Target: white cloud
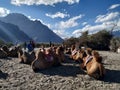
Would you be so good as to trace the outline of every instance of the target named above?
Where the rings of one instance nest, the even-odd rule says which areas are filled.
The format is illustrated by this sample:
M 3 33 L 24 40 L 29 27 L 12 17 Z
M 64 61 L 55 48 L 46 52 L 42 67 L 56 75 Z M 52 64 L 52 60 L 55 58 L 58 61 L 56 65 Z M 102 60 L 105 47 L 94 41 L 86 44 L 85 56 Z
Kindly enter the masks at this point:
M 57 34 L 59 36 L 64 39 L 66 38 L 70 38 L 69 37 L 68 33 L 63 30 L 53 30 L 53 32 Z
M 94 25 L 96 26 L 87 25 L 81 29 L 79 29 L 75 30 L 72 34 L 77 37 L 81 35 L 82 32 L 89 31 L 89 34 L 95 33 L 101 30 L 105 30 L 103 29 L 108 28 L 103 24 L 99 25 Z
M 76 29 L 78 30 L 73 30 L 75 31 L 71 34 L 75 37 L 77 37 L 81 36 L 82 30 L 80 29 Z
M 5 8 L 1 7 L 0 8 L 0 17 L 3 17 L 9 14 L 10 12 L 11 11 Z
M 15 5 L 20 6 L 21 4 L 32 5 L 34 4 L 39 5 L 43 4 L 44 5 L 49 5 L 54 6 L 54 4 L 58 3 L 67 2 L 69 4 L 79 3 L 80 0 L 11 0 L 11 3 Z
M 84 15 L 78 15 L 80 16 L 76 16 L 67 20 L 68 21 L 62 21 L 57 24 L 56 25 L 57 28 L 62 29 L 66 29 L 77 26 L 78 25 L 80 24 L 77 22 L 77 20 L 82 18 Z
M 114 27 L 114 30 L 120 30 L 120 18 L 117 20 L 106 22 L 98 25 L 93 25 L 92 27 L 91 25 L 86 25 L 86 26 L 80 29 L 74 30 L 74 32 L 72 34 L 73 34 L 73 36 L 76 36 L 77 37 L 80 36 L 82 32 L 89 31 L 89 34 L 92 34 L 102 30 L 108 30 L 109 31 L 109 30 L 112 30 L 113 27 Z M 114 26 L 115 26 L 115 27 Z
M 102 30 L 108 30 L 108 31 L 113 29 L 114 30 L 120 30 L 120 13 L 118 12 L 112 12 L 110 13 L 105 15 L 101 15 L 97 16 L 96 21 L 95 22 L 100 24 L 92 25 L 93 26 L 89 25 L 85 25 L 83 28 L 79 29 L 73 31 L 72 35 L 77 37 L 81 35 L 81 32 L 89 31 L 89 34 L 92 34 Z M 85 24 L 87 24 L 86 22 Z M 102 23 L 99 23 L 100 22 Z
M 120 4 L 115 4 L 111 6 L 110 5 L 109 9 L 114 9 L 120 6 Z
M 54 19 L 54 18 L 58 18 L 58 17 L 62 18 L 69 17 L 69 14 L 65 14 L 60 12 L 58 12 L 56 13 L 52 15 L 53 14 L 48 14 L 46 13 L 45 15 Z
M 87 24 L 87 22 L 83 22 L 82 24 L 83 26 Z
M 109 13 L 105 15 L 101 15 L 97 16 L 97 20 L 94 22 L 98 23 L 101 22 L 105 22 L 113 20 L 119 17 L 120 13 L 118 12 L 113 12 Z

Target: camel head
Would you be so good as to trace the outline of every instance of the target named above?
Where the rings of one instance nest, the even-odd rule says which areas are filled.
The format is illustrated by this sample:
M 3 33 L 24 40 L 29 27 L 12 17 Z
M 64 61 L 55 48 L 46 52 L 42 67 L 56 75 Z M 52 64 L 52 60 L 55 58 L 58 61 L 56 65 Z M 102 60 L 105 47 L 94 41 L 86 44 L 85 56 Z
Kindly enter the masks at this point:
M 96 61 L 101 63 L 102 62 L 102 58 L 97 51 L 93 50 L 92 53 L 93 59 Z

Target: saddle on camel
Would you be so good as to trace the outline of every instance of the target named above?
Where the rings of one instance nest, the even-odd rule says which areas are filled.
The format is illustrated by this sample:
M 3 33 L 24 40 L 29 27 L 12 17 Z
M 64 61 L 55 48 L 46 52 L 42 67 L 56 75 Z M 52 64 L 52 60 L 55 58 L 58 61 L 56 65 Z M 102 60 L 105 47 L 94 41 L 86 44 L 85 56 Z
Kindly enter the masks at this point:
M 71 53 L 70 58 L 74 60 L 76 60 L 76 57 L 77 53 L 79 50 L 74 47 L 76 46 L 72 46 L 71 49 Z
M 97 51 L 93 50 L 94 51 L 87 50 L 85 51 L 86 55 L 85 57 L 82 57 L 83 63 L 79 66 L 84 69 L 86 68 L 87 73 L 88 75 L 97 79 L 100 79 L 104 77 L 105 73 L 105 69 L 102 63 L 100 62 L 102 62 L 102 58 Z
M 46 68 L 49 68 L 49 67 L 56 66 L 60 65 L 61 62 L 60 62 L 61 59 L 59 59 L 61 57 L 59 53 L 56 53 L 56 52 L 52 51 L 52 49 L 50 48 L 49 49 L 45 50 L 45 52 L 41 51 L 41 50 L 38 50 L 38 52 L 36 53 L 36 59 L 32 62 L 32 65 L 31 64 L 33 70 L 35 71 L 38 70 L 38 69 L 41 70 L 41 69 L 46 69 Z M 59 51 L 60 49 L 56 49 L 56 51 L 58 50 Z M 59 58 L 58 57 L 59 57 Z

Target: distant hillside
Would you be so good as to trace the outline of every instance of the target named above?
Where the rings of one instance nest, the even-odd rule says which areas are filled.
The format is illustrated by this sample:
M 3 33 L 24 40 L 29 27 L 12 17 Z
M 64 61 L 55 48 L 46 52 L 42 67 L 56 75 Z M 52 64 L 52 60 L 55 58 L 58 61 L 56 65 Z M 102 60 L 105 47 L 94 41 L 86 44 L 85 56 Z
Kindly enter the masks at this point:
M 116 36 L 120 37 L 120 30 L 116 31 L 114 31 L 111 33 L 115 36 Z
M 62 39 L 51 30 L 46 26 L 41 23 L 42 22 L 35 20 L 37 21 L 33 21 L 29 19 L 25 16 L 22 14 L 13 13 L 11 14 L 10 14 L 7 16 L 3 18 L 0 18 L 0 20 L 4 21 L 5 22 L 13 24 L 18 26 L 20 29 L 21 30 L 25 33 L 30 37 L 36 41 L 39 42 L 51 42 L 49 41 L 59 43 L 63 42 L 63 39 Z
M 18 42 L 22 42 L 30 40 L 30 38 L 22 31 L 15 25 L 8 23 L 7 23 L 0 21 L 0 38 L 6 42 L 11 42 L 15 43 L 17 41 Z

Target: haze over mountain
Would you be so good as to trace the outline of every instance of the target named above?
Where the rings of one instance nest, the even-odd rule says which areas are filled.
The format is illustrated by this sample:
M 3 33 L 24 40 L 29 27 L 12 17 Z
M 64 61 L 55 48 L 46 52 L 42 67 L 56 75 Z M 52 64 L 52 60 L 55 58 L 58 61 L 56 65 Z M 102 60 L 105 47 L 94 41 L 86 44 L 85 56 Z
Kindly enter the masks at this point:
M 120 37 L 120 30 L 116 30 L 118 31 L 114 31 L 111 33 L 115 36 Z
M 1 17 L 0 20 L 4 22 L 13 24 L 18 26 L 20 29 L 21 30 L 25 33 L 31 38 L 37 42 L 50 42 L 50 41 L 52 42 L 59 43 L 63 42 L 63 39 L 61 38 L 46 26 L 41 23 L 41 22 L 37 20 L 33 21 L 26 17 L 25 15 L 16 13 L 12 13 L 10 14 L 5 17 Z M 22 35 L 21 36 L 22 38 Z
M 11 43 L 19 42 L 23 42 L 27 40 L 30 40 L 30 38 L 22 31 L 18 28 L 18 26 L 8 23 L 7 23 L 0 21 L 0 39 L 4 40 L 6 42 L 13 42 Z

